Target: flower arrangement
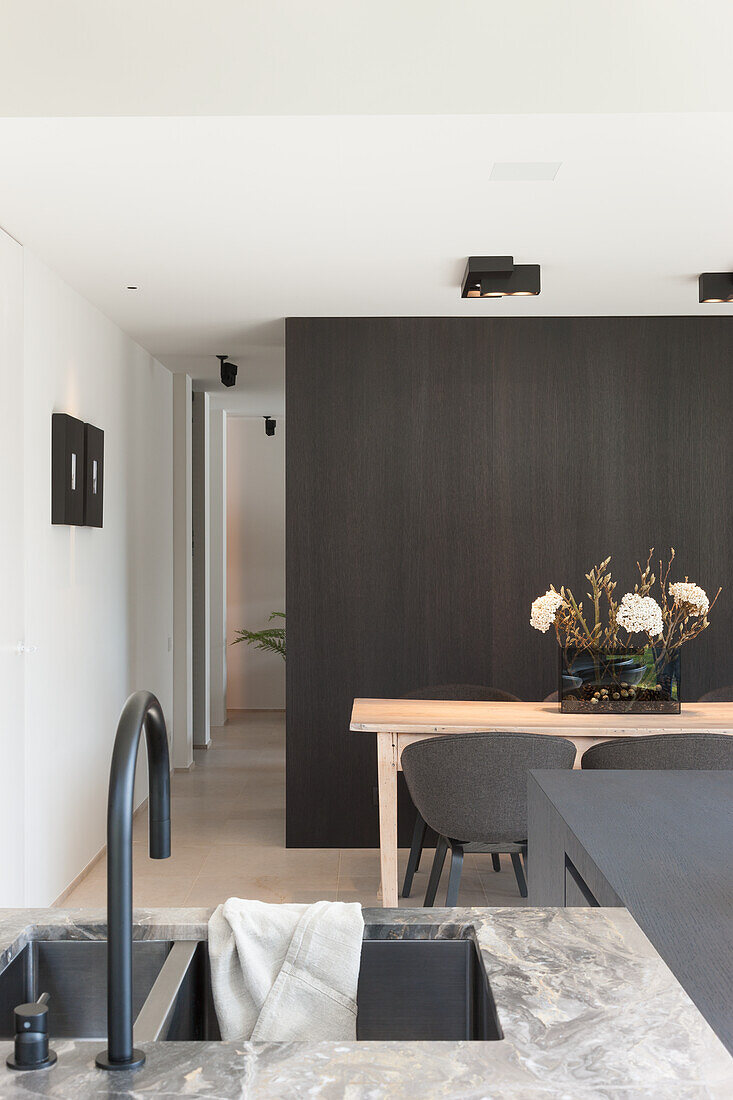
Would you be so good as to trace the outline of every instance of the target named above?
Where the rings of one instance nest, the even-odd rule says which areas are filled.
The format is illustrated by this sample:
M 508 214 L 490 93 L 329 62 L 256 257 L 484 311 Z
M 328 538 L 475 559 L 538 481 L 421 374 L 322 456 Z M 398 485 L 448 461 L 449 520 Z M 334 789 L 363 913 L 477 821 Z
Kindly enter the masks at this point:
M 651 568 L 653 548 L 643 568 L 637 561 L 639 576 L 634 588 L 617 601 L 614 594 L 617 586 L 609 570 L 610 556 L 585 575 L 591 589 L 586 594 L 593 608 L 588 613 L 569 587 L 552 587 L 532 603 L 530 625 L 545 634 L 553 626 L 562 655 L 561 702 L 563 709 L 591 709 L 614 703 L 609 709 L 655 709 L 653 704 L 661 702 L 674 703 L 679 710 L 679 649 L 709 626 L 709 613 L 721 592 L 720 588 L 711 602 L 702 588 L 689 580 L 669 582 L 676 555 L 672 547 L 666 566 L 659 562 L 659 596 L 652 595 L 657 579 Z

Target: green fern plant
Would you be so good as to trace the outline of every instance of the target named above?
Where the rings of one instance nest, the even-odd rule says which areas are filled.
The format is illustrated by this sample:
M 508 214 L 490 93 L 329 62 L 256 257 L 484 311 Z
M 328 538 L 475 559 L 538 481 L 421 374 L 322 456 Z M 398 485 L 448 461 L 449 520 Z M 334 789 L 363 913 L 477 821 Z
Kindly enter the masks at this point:
M 244 642 L 248 645 L 254 645 L 256 649 L 278 653 L 285 661 L 286 657 L 286 629 L 284 623 L 286 617 L 285 613 L 275 611 L 269 616 L 268 623 L 278 618 L 283 620 L 283 626 L 267 627 L 258 631 L 252 631 L 244 629 L 237 630 L 237 636 L 232 644 Z

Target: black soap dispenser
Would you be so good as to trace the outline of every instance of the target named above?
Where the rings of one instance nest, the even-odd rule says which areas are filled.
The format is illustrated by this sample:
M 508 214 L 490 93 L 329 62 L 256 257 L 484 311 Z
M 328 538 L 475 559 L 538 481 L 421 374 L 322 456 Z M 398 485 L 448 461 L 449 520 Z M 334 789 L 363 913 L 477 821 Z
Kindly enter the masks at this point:
M 44 993 L 36 1002 L 28 1003 L 17 1006 L 14 1011 L 15 1032 L 14 1051 L 6 1058 L 6 1063 L 9 1068 L 17 1070 L 34 1070 L 48 1068 L 57 1062 L 57 1054 L 49 1048 L 48 1027 L 48 994 Z

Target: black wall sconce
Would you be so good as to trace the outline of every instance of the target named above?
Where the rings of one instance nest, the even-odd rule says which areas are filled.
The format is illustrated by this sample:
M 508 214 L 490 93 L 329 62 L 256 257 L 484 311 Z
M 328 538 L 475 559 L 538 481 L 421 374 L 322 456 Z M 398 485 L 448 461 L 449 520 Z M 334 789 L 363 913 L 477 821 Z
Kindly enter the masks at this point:
M 90 424 L 85 424 L 85 474 L 84 497 L 84 525 L 101 528 L 103 524 L 103 484 L 104 462 L 104 431 Z
M 733 302 L 733 272 L 710 272 L 699 275 L 699 303 L 710 303 Z
M 476 298 L 514 296 L 537 296 L 540 292 L 540 264 L 515 265 L 512 256 L 500 256 L 496 257 L 470 257 L 463 278 L 461 292 L 462 298 Z
M 59 413 L 53 413 L 52 421 L 52 524 L 84 525 L 84 423 L 70 415 Z
M 103 527 L 104 434 L 102 430 L 66 414 L 54 413 L 52 417 L 52 469 L 51 522 L 55 525 L 66 525 Z
M 265 426 L 265 432 L 266 436 L 271 437 L 275 435 L 276 424 L 276 420 L 268 415 L 264 416 Z

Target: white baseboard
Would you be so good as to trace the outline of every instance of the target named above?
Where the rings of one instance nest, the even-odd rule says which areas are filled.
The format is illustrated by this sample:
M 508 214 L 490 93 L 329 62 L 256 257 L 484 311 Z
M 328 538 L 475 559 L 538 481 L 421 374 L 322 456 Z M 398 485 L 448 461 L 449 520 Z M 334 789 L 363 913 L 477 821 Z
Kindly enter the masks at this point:
M 52 903 L 52 907 L 61 907 L 64 902 L 73 891 L 88 875 L 93 868 L 106 854 L 107 847 L 106 843 L 93 857 L 82 870 Z M 147 806 L 148 798 L 146 797 L 133 813 L 133 820 Z

